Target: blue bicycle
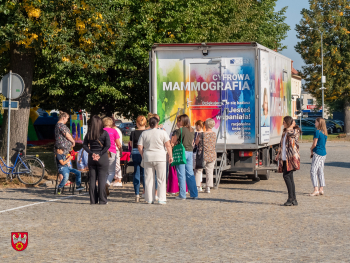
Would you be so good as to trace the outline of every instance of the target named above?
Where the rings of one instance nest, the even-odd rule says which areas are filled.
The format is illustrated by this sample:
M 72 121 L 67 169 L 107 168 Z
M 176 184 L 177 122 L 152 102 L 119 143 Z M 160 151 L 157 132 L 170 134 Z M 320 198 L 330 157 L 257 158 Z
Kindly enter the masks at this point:
M 7 178 L 11 180 L 16 177 L 17 177 L 20 182 L 27 185 L 35 185 L 39 183 L 43 179 L 44 175 L 45 169 L 43 162 L 38 158 L 34 156 L 28 156 L 20 157 L 24 155 L 23 154 L 24 148 L 14 148 L 13 150 L 17 152 L 17 156 L 14 165 L 10 167 L 6 165 L 4 160 L 0 157 L 1 162 L 0 167 L 1 171 L 6 174 Z

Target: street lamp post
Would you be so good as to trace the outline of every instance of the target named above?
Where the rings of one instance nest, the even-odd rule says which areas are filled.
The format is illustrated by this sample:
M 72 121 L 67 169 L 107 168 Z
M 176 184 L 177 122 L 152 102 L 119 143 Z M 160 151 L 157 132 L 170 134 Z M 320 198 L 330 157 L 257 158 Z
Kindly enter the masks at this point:
M 321 51 L 322 67 L 322 72 L 321 81 L 322 87 L 320 88 L 322 91 L 322 118 L 324 118 L 324 92 L 325 88 L 324 87 L 324 83 L 326 83 L 326 78 L 323 74 L 323 33 L 322 31 L 318 29 L 321 34 Z M 315 29 L 313 28 L 309 27 L 311 28 L 309 29 Z
M 322 118 L 324 118 L 324 91 L 325 87 L 324 89 L 324 84 L 326 81 L 325 76 L 323 76 L 323 32 L 321 32 L 321 49 L 322 65 L 322 75 L 321 79 L 322 85 L 321 89 L 322 91 Z

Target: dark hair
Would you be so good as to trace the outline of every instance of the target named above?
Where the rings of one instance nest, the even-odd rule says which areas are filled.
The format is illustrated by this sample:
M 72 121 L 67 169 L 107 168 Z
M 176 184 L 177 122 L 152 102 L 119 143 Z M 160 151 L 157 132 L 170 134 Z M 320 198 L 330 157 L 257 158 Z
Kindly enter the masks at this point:
M 182 124 L 182 127 L 187 127 L 192 133 L 193 131 L 193 130 L 190 124 L 190 120 L 187 114 L 184 114 L 180 116 Z
M 95 115 L 90 119 L 91 121 L 90 126 L 88 130 L 87 136 L 88 140 L 98 140 L 100 136 L 101 136 L 104 131 L 103 129 L 103 125 L 102 121 L 100 117 L 96 115 Z
M 151 127 L 152 129 L 155 128 L 155 127 L 159 122 L 158 118 L 154 117 L 151 117 L 149 120 L 150 129 Z
M 64 152 L 64 146 L 61 144 L 57 145 L 55 145 L 56 150 L 63 150 Z
M 285 116 L 283 119 L 285 123 L 286 121 L 286 123 L 289 128 L 292 124 L 294 120 L 291 116 Z M 299 133 L 301 133 L 301 130 L 299 126 L 297 125 L 296 125 L 292 128 L 295 129 L 299 130 Z M 286 131 L 286 129 L 283 130 Z

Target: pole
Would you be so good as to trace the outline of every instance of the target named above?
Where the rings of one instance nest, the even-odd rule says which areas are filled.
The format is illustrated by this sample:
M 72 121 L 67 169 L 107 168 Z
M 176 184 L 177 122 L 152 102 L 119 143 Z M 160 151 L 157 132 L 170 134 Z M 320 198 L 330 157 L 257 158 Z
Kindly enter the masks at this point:
M 7 143 L 7 166 L 10 167 L 9 154 L 10 156 L 10 133 L 11 109 L 11 97 L 12 79 L 12 70 L 10 70 L 9 82 L 8 91 L 9 104 L 8 107 L 8 126 Z M 8 167 L 8 171 L 9 173 L 9 169 Z
M 321 32 L 321 48 L 322 64 L 322 76 L 321 78 L 322 86 L 321 90 L 322 88 L 322 118 L 324 118 L 324 85 L 323 81 L 324 83 L 323 78 L 323 32 Z
M 300 129 L 302 126 L 302 122 L 301 124 L 302 120 L 302 108 L 301 106 L 300 120 Z M 300 134 L 301 137 L 301 141 L 302 139 L 302 132 L 301 135 Z

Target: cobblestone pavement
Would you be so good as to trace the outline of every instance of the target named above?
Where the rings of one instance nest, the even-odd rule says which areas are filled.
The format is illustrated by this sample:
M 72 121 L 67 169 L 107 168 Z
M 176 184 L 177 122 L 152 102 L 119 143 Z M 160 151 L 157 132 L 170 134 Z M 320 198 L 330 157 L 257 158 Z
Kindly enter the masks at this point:
M 325 168 L 326 180 L 325 196 L 315 197 L 306 196 L 313 190 L 309 175 L 310 163 L 309 144 L 301 144 L 302 169 L 294 174 L 299 207 L 287 207 L 281 206 L 287 199 L 286 188 L 281 174 L 272 174 L 269 180 L 254 183 L 250 180 L 224 180 L 219 189 L 209 194 L 201 193 L 200 200 L 177 201 L 170 197 L 166 206 L 134 203 L 133 190 L 129 182 L 123 189 L 113 189 L 107 206 L 91 206 L 87 195 L 81 195 L 71 198 L 29 206 L 16 210 L 0 213 L 0 262 L 7 262 L 148 262 L 350 262 L 350 256 L 350 196 L 349 189 L 350 143 L 328 143 L 328 155 Z M 53 189 L 8 189 L 0 192 L 0 211 L 61 197 L 53 196 Z M 29 231 L 29 245 L 25 251 L 17 252 L 11 246 L 10 231 Z

